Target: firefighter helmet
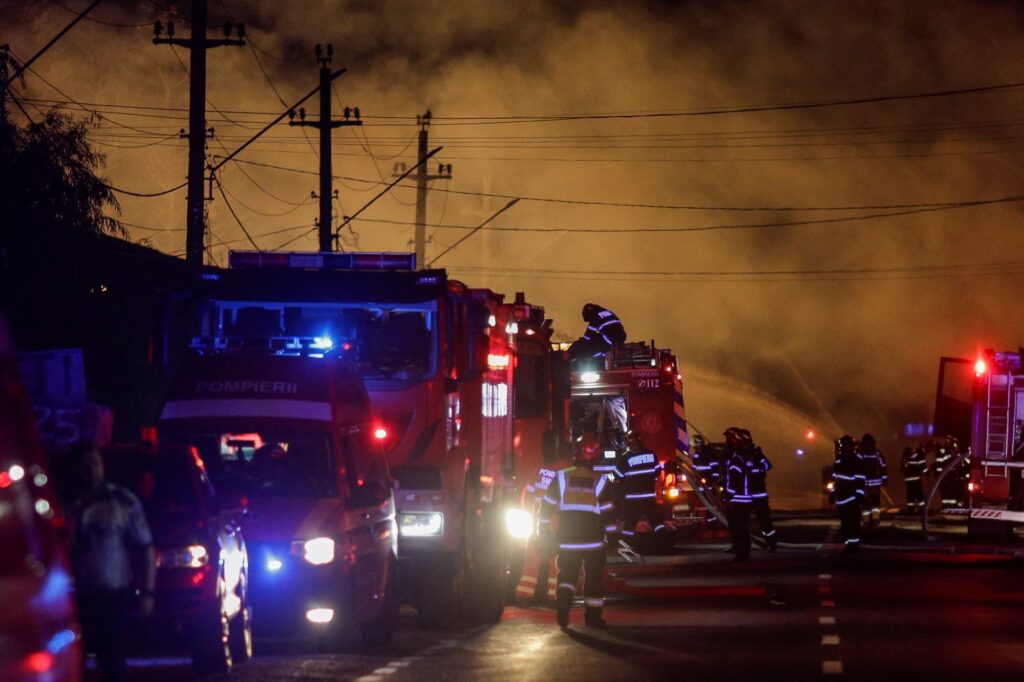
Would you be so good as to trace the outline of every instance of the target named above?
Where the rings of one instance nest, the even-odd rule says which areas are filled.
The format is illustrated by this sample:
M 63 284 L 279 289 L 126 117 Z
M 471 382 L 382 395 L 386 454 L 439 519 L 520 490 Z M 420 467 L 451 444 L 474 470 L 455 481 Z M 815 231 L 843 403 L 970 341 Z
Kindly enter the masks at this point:
M 590 322 L 600 309 L 601 307 L 596 304 L 588 303 L 583 306 L 582 311 L 582 318 L 586 321 Z
M 577 461 L 585 463 L 592 463 L 598 460 L 600 451 L 600 444 L 596 436 L 592 433 L 587 432 L 577 441 L 577 448 L 576 457 Z
M 865 433 L 861 439 L 861 444 L 867 448 L 873 448 L 876 444 L 875 438 L 869 433 Z
M 856 451 L 857 442 L 851 435 L 844 435 L 835 441 L 835 452 L 837 459 L 844 459 Z

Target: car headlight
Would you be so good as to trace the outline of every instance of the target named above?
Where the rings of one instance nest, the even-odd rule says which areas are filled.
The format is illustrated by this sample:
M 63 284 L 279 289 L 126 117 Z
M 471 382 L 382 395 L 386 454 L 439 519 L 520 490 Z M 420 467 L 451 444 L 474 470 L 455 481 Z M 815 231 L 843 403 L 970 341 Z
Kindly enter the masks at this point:
M 335 559 L 335 540 L 325 537 L 318 537 L 304 542 L 302 546 L 303 550 L 302 557 L 309 563 L 315 565 L 322 565 L 330 563 Z
M 202 545 L 190 545 L 184 547 L 172 548 L 159 551 L 157 555 L 157 565 L 163 567 L 194 568 L 200 568 L 208 564 L 209 560 L 209 554 L 207 548 Z
M 444 515 L 439 512 L 414 512 L 412 513 L 400 513 L 398 519 L 400 536 L 408 537 L 434 537 L 443 535 Z
M 527 539 L 533 534 L 534 526 L 534 520 L 532 514 L 524 510 L 518 509 L 507 509 L 505 512 L 505 522 L 507 531 L 512 538 L 519 539 Z

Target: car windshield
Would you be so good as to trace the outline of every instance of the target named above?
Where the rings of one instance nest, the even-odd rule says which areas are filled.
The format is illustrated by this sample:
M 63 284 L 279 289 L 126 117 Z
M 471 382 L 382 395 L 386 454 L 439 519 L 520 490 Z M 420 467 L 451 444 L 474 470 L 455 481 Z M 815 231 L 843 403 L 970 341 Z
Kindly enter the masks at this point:
M 175 440 L 192 444 L 198 448 L 218 491 L 240 493 L 252 498 L 320 498 L 337 496 L 337 474 L 328 434 L 269 429 L 236 428 L 216 432 L 178 433 L 173 436 Z
M 436 366 L 434 359 L 437 342 L 436 318 L 431 304 L 352 304 L 292 303 L 218 301 L 213 303 L 202 322 L 202 336 L 252 339 L 285 337 L 309 340 L 316 351 L 335 353 L 355 362 L 363 376 L 369 378 L 420 379 L 432 374 Z

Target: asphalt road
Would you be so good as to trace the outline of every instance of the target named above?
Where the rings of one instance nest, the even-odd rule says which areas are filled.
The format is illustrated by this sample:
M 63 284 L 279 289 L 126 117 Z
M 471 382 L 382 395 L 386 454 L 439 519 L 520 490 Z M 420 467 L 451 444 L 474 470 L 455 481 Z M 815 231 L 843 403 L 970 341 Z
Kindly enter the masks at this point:
M 854 559 L 839 557 L 837 544 L 817 545 L 834 537 L 833 522 L 785 523 L 780 533 L 788 548 L 774 555 L 756 551 L 750 564 L 733 564 L 724 543 L 689 544 L 673 557 L 652 557 L 642 565 L 614 562 L 609 565 L 610 602 L 606 610 L 607 630 L 584 628 L 581 607 L 576 608 L 570 628 L 563 632 L 555 625 L 553 609 L 510 607 L 499 625 L 453 632 L 417 631 L 410 616 L 390 649 L 369 654 L 360 652 L 355 644 L 339 653 L 326 654 L 292 643 L 258 643 L 258 657 L 226 676 L 210 680 L 242 682 L 356 680 L 360 682 L 424 680 L 685 680 L 742 681 L 830 679 L 875 680 L 1024 680 L 1024 562 L 1010 554 L 968 549 L 952 554 L 950 548 L 890 541 L 895 525 L 876 533 L 876 542 Z M 182 680 L 190 677 L 187 661 L 172 659 L 134 659 L 130 680 Z

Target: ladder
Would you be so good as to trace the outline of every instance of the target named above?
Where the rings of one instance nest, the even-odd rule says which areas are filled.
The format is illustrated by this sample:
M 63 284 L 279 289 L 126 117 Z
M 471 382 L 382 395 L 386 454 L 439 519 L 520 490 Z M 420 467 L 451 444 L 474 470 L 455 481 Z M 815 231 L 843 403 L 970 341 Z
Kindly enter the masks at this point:
M 1005 478 L 1007 474 L 1005 464 L 1009 460 L 1011 413 L 1011 402 L 1013 398 L 1013 376 L 1010 370 L 1003 372 L 990 374 L 987 389 L 985 417 L 985 450 L 983 459 L 986 464 L 991 462 L 1003 465 L 1001 475 L 991 471 L 987 465 L 985 475 Z

